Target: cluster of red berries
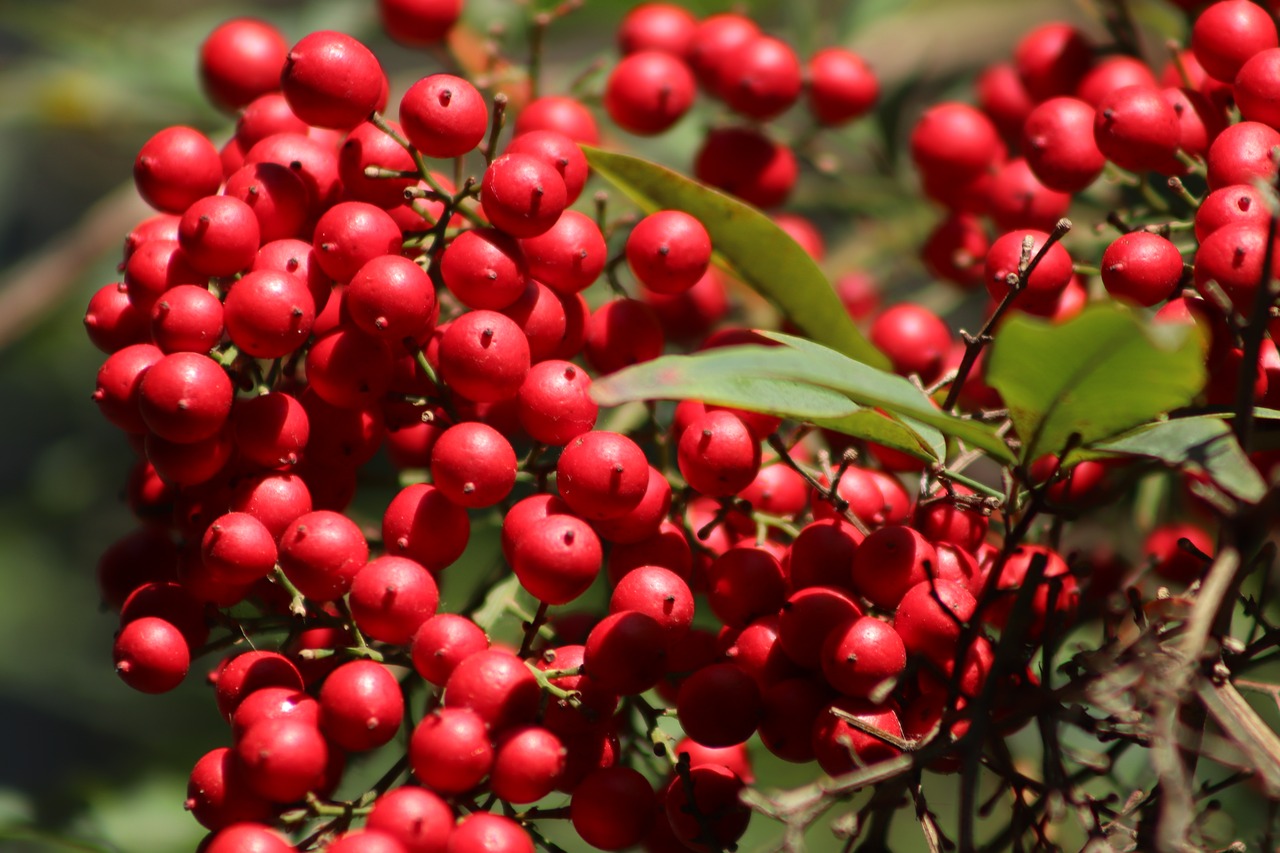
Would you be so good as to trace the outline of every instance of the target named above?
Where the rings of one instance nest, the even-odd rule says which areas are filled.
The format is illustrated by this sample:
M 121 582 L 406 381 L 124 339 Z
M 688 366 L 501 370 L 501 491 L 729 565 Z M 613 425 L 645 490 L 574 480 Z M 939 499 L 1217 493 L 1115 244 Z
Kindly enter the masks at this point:
M 291 48 L 269 24 L 240 18 L 220 26 L 205 42 L 199 70 L 212 101 L 238 116 L 235 134 L 220 150 L 198 130 L 171 126 L 144 144 L 133 170 L 140 195 L 159 211 L 127 236 L 121 278 L 93 295 L 85 320 L 91 340 L 107 354 L 93 399 L 138 452 L 126 495 L 142 526 L 102 556 L 101 595 L 121 616 L 115 669 L 136 690 L 161 693 L 182 683 L 196 654 L 275 637 L 278 650 L 235 651 L 209 676 L 232 743 L 203 756 L 192 771 L 187 807 L 209 831 L 206 853 L 311 849 L 404 853 L 532 850 L 540 821 L 564 817 L 597 849 L 732 849 L 751 816 L 738 794 L 753 779 L 745 743 L 756 734 L 773 755 L 839 775 L 930 738 L 942 724 L 962 735 L 967 704 L 986 690 L 1012 709 L 1031 672 L 993 673 L 994 643 L 1028 577 L 1037 580 L 1021 628 L 1030 644 L 1072 623 L 1082 602 L 1078 568 L 1044 544 L 1003 548 L 990 501 L 953 482 L 913 498 L 899 475 L 920 473 L 920 461 L 870 443 L 857 465 L 845 438 L 785 430 L 779 418 L 687 400 L 628 433 L 598 429 L 591 378 L 655 358 L 679 343 L 701 348 L 768 341 L 722 322 L 731 308 L 705 225 L 681 210 L 656 211 L 624 229 L 573 209 L 590 175 L 583 149 L 601 138 L 592 112 L 572 96 L 545 95 L 515 109 L 514 135 L 499 152 L 505 106 L 459 75 L 431 73 L 403 92 L 396 121 L 382 118 L 392 87 L 372 51 L 341 32 L 312 32 Z M 1038 28 L 977 82 L 981 109 L 950 102 L 927 111 L 910 138 L 926 193 L 950 211 L 923 252 L 934 274 L 1022 310 L 1063 320 L 1088 299 L 1056 224 L 1110 162 L 1119 169 L 1184 177 L 1206 162 L 1210 193 L 1194 213 L 1198 249 L 1192 278 L 1167 228 L 1124 227 L 1102 256 L 1101 280 L 1112 296 L 1212 328 L 1210 402 L 1229 397 L 1241 357 L 1235 313 L 1248 314 L 1267 247 L 1269 197 L 1253 179 L 1274 180 L 1275 23 L 1246 0 L 1223 0 L 1200 14 L 1191 45 L 1162 80 L 1130 56 L 1105 57 L 1066 24 Z M 876 101 L 877 81 L 854 53 L 824 49 L 803 67 L 791 48 L 739 14 L 695 18 L 673 4 L 644 3 L 625 15 L 602 103 L 613 123 L 635 134 L 663 133 L 691 109 L 698 86 L 753 124 L 708 131 L 693 175 L 762 208 L 784 203 L 800 171 L 793 153 L 760 127 L 805 96 L 814 122 L 830 127 L 863 115 Z M 494 643 L 468 613 L 440 612 L 439 576 L 464 555 L 477 514 L 500 515 L 503 561 L 538 607 L 518 648 Z M 839 295 L 901 375 L 942 383 L 966 354 L 943 320 L 919 305 L 879 306 L 859 276 L 842 279 Z M 379 0 L 386 31 L 409 45 L 440 41 L 459 18 L 461 0 Z M 1082 505 L 1103 486 L 1105 466 L 1044 458 L 1029 473 L 1056 505 Z M 333 803 L 348 756 L 383 747 L 408 731 L 403 759 L 367 797 Z M 1204 566 L 1179 540 L 1212 549 L 1196 528 L 1174 524 L 1153 533 L 1146 550 L 1164 577 L 1190 581 Z M 353 500 L 381 449 L 400 475 L 400 490 L 371 517 Z M 803 217 L 775 212 L 775 221 L 820 259 L 822 238 Z M 483 157 L 483 172 L 456 187 L 431 161 Z M 547 610 L 579 603 L 606 570 L 608 613 Z M 975 371 L 959 403 L 973 410 L 1000 406 Z M 1259 395 L 1280 358 L 1268 340 L 1259 371 Z M 686 739 L 671 739 L 655 701 L 670 705 Z M 640 290 L 625 297 L 615 271 L 625 263 Z M 1225 107 L 1233 98 L 1247 121 L 1228 127 Z M 585 297 L 605 277 L 615 298 Z M 1123 570 L 1097 559 L 1094 580 Z

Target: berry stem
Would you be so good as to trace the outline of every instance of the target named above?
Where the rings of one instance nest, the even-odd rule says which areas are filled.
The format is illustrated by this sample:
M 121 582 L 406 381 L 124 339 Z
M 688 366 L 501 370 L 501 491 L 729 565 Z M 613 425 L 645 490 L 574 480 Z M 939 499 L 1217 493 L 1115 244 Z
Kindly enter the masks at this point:
M 525 659 L 530 655 L 533 643 L 538 634 L 540 628 L 546 623 L 549 606 L 547 602 L 540 602 L 538 609 L 532 620 L 527 623 L 518 656 Z
M 306 598 L 287 577 L 280 566 L 276 565 L 273 570 L 273 581 L 283 587 L 290 596 L 291 600 L 289 611 L 296 616 L 306 616 Z
M 540 671 L 532 661 L 525 660 L 526 667 L 532 672 L 541 688 L 552 696 L 565 702 L 575 708 L 581 707 L 581 695 L 579 691 L 566 689 L 552 683 L 552 678 L 561 677 L 562 671 Z
M 496 155 L 498 140 L 505 123 L 505 115 L 508 99 L 506 94 L 499 92 L 493 96 L 492 118 L 488 140 L 484 155 L 486 164 L 492 163 Z

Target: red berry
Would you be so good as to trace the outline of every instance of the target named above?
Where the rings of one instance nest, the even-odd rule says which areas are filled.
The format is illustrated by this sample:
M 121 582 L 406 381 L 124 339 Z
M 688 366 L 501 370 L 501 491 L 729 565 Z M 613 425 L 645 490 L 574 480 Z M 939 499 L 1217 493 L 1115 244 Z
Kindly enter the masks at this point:
M 874 617 L 863 616 L 843 623 L 830 632 L 820 651 L 820 662 L 822 673 L 830 685 L 847 696 L 883 701 L 887 697 L 886 690 L 906 670 L 907 652 L 903 640 L 893 627 Z
M 574 828 L 582 839 L 595 848 L 610 851 L 619 851 L 639 843 L 647 832 L 654 818 L 657 802 L 649 781 L 637 771 L 628 767 L 619 766 L 599 769 L 591 773 L 574 789 L 570 805 L 570 818 Z
M 234 390 L 227 375 L 215 361 L 199 353 L 177 352 L 163 357 L 146 370 L 138 387 L 137 397 L 139 410 L 146 426 L 162 438 L 179 443 L 188 443 L 208 439 L 221 430 L 229 416 Z
M 425 679 L 436 686 L 443 686 L 452 672 L 461 661 L 489 647 L 488 639 L 482 629 L 468 618 L 450 613 L 439 613 L 423 622 L 415 633 L 411 643 L 411 654 L 415 670 Z
M 307 377 L 314 395 L 327 404 L 338 409 L 356 409 L 373 406 L 389 388 L 393 358 L 388 345 L 380 339 L 366 334 L 351 326 L 339 326 L 337 329 L 317 339 L 308 350 L 305 363 Z
M 285 717 L 260 721 L 246 730 L 236 744 L 235 750 L 247 782 L 254 792 L 275 803 L 289 803 L 302 799 L 307 792 L 317 790 L 323 783 L 329 760 L 329 747 L 320 730 L 310 723 Z
M 439 363 L 441 378 L 457 393 L 474 402 L 494 402 L 515 397 L 529 372 L 531 360 L 528 340 L 514 321 L 504 315 L 488 310 L 476 310 L 464 314 L 449 325 L 439 343 Z
M 1019 75 L 1029 94 L 1038 101 L 1074 92 L 1093 61 L 1092 47 L 1080 32 L 1066 23 L 1055 22 L 1045 24 L 1026 34 L 1015 48 L 1014 63 Z
M 965 104 L 950 102 L 936 105 L 925 112 L 912 130 L 910 144 L 912 158 L 922 173 L 950 178 L 969 178 L 982 173 L 1004 158 L 1005 148 L 993 124 L 983 113 Z
M 229 20 L 214 28 L 201 45 L 198 70 L 203 90 L 217 106 L 229 112 L 245 106 L 258 97 L 278 89 L 288 50 L 286 42 L 277 29 L 267 22 L 252 18 L 243 17 Z
M 629 266 L 641 284 L 655 293 L 674 294 L 687 291 L 705 274 L 710 263 L 712 248 L 710 238 L 704 226 L 695 218 L 681 211 L 667 210 L 651 214 L 640 221 L 629 234 L 626 244 L 626 254 Z
M 166 353 L 183 351 L 206 353 L 220 342 L 224 329 L 224 306 L 207 288 L 193 285 L 179 285 L 164 292 L 151 308 L 151 335 L 158 346 Z
M 693 596 L 687 583 L 676 573 L 658 566 L 643 566 L 630 572 L 618 582 L 610 598 L 609 611 L 613 613 L 636 611 L 651 616 L 665 630 L 670 643 L 678 643 L 688 632 L 692 624 L 695 608 Z
M 1114 297 L 1149 307 L 1161 302 L 1173 295 L 1183 276 L 1182 256 L 1176 247 L 1166 238 L 1145 231 L 1137 231 L 1121 236 L 1112 242 L 1103 253 L 1100 275 L 1109 293 Z
M 1009 292 L 1008 276 L 1017 275 L 1022 258 L 1024 241 L 1031 237 L 1030 257 L 1034 258 L 1049 237 L 1046 232 L 1024 229 L 1006 233 L 993 242 L 986 256 L 984 271 L 987 290 L 993 299 L 1000 300 Z M 1029 276 L 1021 299 L 1041 304 L 1056 298 L 1071 280 L 1074 273 L 1070 256 L 1060 243 L 1054 243 Z
M 827 706 L 814 722 L 812 744 L 818 764 L 828 775 L 839 776 L 865 765 L 872 765 L 900 754 L 899 750 L 882 739 L 853 726 L 830 713 L 830 709 L 837 708 L 892 736 L 902 738 L 903 732 L 898 717 L 890 705 L 873 706 L 864 699 L 846 698 Z
M 591 380 L 584 370 L 566 361 L 548 360 L 535 365 L 530 370 L 517 396 L 518 412 L 521 424 L 528 434 L 539 442 L 554 446 L 562 446 L 594 427 L 599 408 L 589 395 Z
M 253 793 L 248 787 L 236 762 L 232 750 L 222 747 L 209 751 L 197 761 L 189 777 L 185 807 L 202 826 L 215 831 L 231 825 L 254 821 L 266 821 L 272 818 L 274 809 L 271 803 Z
M 376 206 L 363 202 L 350 201 L 337 204 L 328 209 L 317 222 L 313 239 L 317 260 L 325 273 L 338 282 L 347 283 L 368 262 L 381 255 L 400 253 L 402 236 L 399 227 L 387 212 Z
M 744 42 L 725 57 L 729 73 L 721 77 L 720 95 L 734 112 L 762 121 L 777 117 L 787 110 L 799 98 L 802 81 L 802 70 L 794 50 L 783 41 L 766 35 L 761 35 Z
M 1266 229 L 1269 218 L 1266 202 L 1258 189 L 1249 184 L 1237 184 L 1219 188 L 1208 194 L 1202 201 L 1195 214 L 1195 233 L 1197 240 L 1203 242 L 1212 233 L 1222 227 L 1239 222 L 1247 222 L 1260 229 Z
M 283 655 L 273 652 L 253 650 L 236 655 L 225 661 L 218 672 L 215 684 L 215 696 L 219 712 L 229 721 L 246 698 L 259 690 L 271 687 L 283 687 L 295 692 L 303 690 L 303 682 L 297 667 Z
M 374 204 L 385 209 L 394 208 L 405 203 L 404 190 L 416 186 L 418 181 L 415 177 L 395 178 L 366 176 L 365 169 L 369 167 L 416 173 L 416 166 L 410 153 L 390 135 L 370 122 L 363 122 L 348 133 L 340 149 L 338 164 L 343 187 L 350 198 Z M 393 130 L 403 133 L 397 122 L 387 122 Z
M 626 55 L 615 67 L 607 79 L 603 104 L 613 121 L 626 130 L 641 135 L 654 135 L 666 131 L 686 113 L 692 104 L 696 93 L 696 82 L 688 66 L 680 59 L 665 52 L 649 50 Z
M 398 645 L 407 645 L 420 625 L 437 611 L 439 592 L 435 581 L 429 572 L 413 560 L 395 556 L 383 556 L 369 562 L 356 576 L 350 589 L 349 602 L 354 620 L 364 635 L 371 639 Z
M 591 521 L 620 517 L 637 506 L 647 491 L 649 467 L 643 453 L 633 440 L 617 433 L 592 430 L 577 437 L 566 446 L 557 463 L 557 488 L 562 498 L 576 514 Z
M 1013 65 L 1007 62 L 1001 62 L 988 66 L 978 77 L 974 84 L 975 92 L 980 107 L 993 121 L 1006 141 L 1015 141 L 1021 136 L 1024 123 L 1037 102 L 1030 95 Z
M 473 710 L 463 707 L 446 707 L 437 710 L 423 718 L 414 731 L 409 744 L 409 756 L 414 775 L 428 787 L 444 795 L 462 793 L 476 786 L 489 772 L 493 759 L 493 752 L 485 720 Z
M 400 341 L 407 337 L 418 339 L 424 337 L 434 324 L 437 309 L 435 289 L 426 271 L 416 263 L 398 255 L 383 255 L 366 262 L 352 278 L 344 294 L 344 304 L 353 323 L 365 333 L 391 341 Z
M 1209 147 L 1207 158 L 1207 176 L 1209 188 L 1215 190 L 1229 185 L 1240 184 L 1253 185 L 1256 180 L 1270 183 L 1276 176 L 1276 166 L 1271 156 L 1271 151 L 1280 144 L 1280 132 L 1264 124 L 1250 121 L 1242 121 L 1223 130 Z
M 535 847 L 529 835 L 516 821 L 500 815 L 484 812 L 475 812 L 463 818 L 458 824 L 448 842 L 445 853 L 534 853 Z
M 263 269 L 247 273 L 233 284 L 225 300 L 225 320 L 229 337 L 245 353 L 258 358 L 277 358 L 287 355 L 305 343 L 315 323 L 315 305 L 312 296 L 303 279 L 285 272 Z
M 664 801 L 667 818 L 675 835 L 687 848 L 697 851 L 708 851 L 733 845 L 745 833 L 752 814 L 746 805 L 739 800 L 739 793 L 744 786 L 742 780 L 729 769 L 721 765 L 703 765 L 691 769 L 687 777 L 678 774 L 667 788 Z M 713 838 L 712 844 L 701 840 L 709 832 Z
M 667 663 L 666 633 L 658 622 L 651 617 L 634 610 L 608 615 L 594 627 L 586 639 L 583 664 L 584 672 L 604 688 L 620 695 L 635 695 L 654 687 L 665 672 Z
M 383 28 L 393 39 L 409 46 L 435 45 L 446 37 L 461 15 L 463 8 L 463 0 L 378 0 L 378 9 Z M 408 853 L 422 853 L 416 849 L 411 849 Z
M 256 823 L 237 823 L 218 831 L 207 846 L 203 849 L 202 853 L 292 853 L 296 850 L 291 843 L 274 830 L 265 825 Z
M 143 145 L 134 162 L 133 173 L 138 192 L 146 202 L 156 209 L 171 213 L 182 214 L 194 201 L 215 194 L 222 182 L 223 172 L 219 152 L 204 134 L 189 127 L 175 126 L 158 132 Z
M 589 174 L 589 168 L 585 155 L 572 138 L 564 133 L 554 130 L 533 130 L 522 132 L 508 143 L 505 153 L 517 153 L 529 155 L 542 160 L 555 169 L 562 177 L 566 185 L 567 200 L 570 205 L 579 197 Z
M 664 347 L 664 335 L 656 313 L 645 303 L 630 298 L 618 298 L 605 303 L 594 311 L 587 323 L 584 351 L 590 365 L 601 374 L 616 372 L 622 368 L 654 359 L 661 355 Z
M 514 451 L 505 437 L 493 428 L 479 422 L 466 422 L 449 428 L 438 439 L 432 453 L 431 470 L 434 484 L 445 497 L 459 506 L 473 508 L 492 506 L 507 496 L 515 484 L 517 461 Z
M 454 563 L 465 551 L 470 535 L 470 521 L 465 509 L 447 499 L 441 490 L 431 484 L 413 484 L 400 491 L 387 507 L 382 520 L 382 537 L 388 554 L 408 558 L 433 571 L 439 571 Z
M 598 537 L 585 522 L 575 516 L 562 514 L 549 516 L 517 542 L 512 559 L 512 568 L 524 589 L 537 599 L 551 605 L 567 604 L 582 595 L 593 583 L 602 565 L 603 555 Z
M 838 126 L 863 116 L 874 106 L 879 96 L 879 81 L 860 55 L 842 48 L 826 48 L 815 53 L 808 62 L 807 73 L 809 82 L 808 101 L 810 110 L 820 123 L 827 126 Z
M 775 556 L 762 548 L 739 546 L 730 549 L 713 561 L 707 569 L 707 595 L 712 611 L 727 627 L 744 628 L 756 619 L 776 613 L 785 602 L 787 593 L 786 577 L 781 565 Z
M 516 121 L 514 131 L 517 137 L 530 132 L 542 130 L 553 131 L 563 134 L 577 143 L 599 145 L 599 135 L 595 121 L 590 111 L 575 98 L 564 96 L 544 96 L 529 102 L 520 113 Z
M 682 58 L 688 54 L 692 47 L 698 20 L 687 10 L 672 3 L 644 2 L 630 9 L 620 22 L 616 35 L 619 51 L 624 55 L 646 50 L 663 51 Z
M 405 785 L 386 792 L 376 799 L 368 816 L 366 827 L 392 836 L 399 840 L 407 853 L 443 853 L 455 823 L 455 816 L 449 805 L 437 795 L 423 788 Z
M 310 427 L 306 411 L 296 398 L 282 392 L 275 392 L 257 396 L 237 399 L 233 404 L 231 419 L 239 455 L 256 464 L 270 469 L 296 464 L 309 439 Z
M 398 731 L 404 715 L 404 701 L 398 681 L 384 665 L 370 660 L 354 660 L 341 665 L 326 678 L 319 694 L 322 731 L 331 742 L 349 751 L 369 750 L 387 743 Z
M 538 713 L 541 691 L 535 677 L 522 660 L 509 651 L 496 648 L 478 652 L 464 659 L 454 668 L 445 685 L 445 708 L 469 708 L 485 721 L 490 731 L 496 734 L 510 727 L 532 722 Z
M 775 142 L 756 129 L 748 128 L 719 128 L 709 132 L 695 159 L 694 174 L 700 180 L 740 198 L 750 204 L 766 209 L 781 205 L 786 201 L 798 177 L 798 165 L 790 149 Z
M 471 83 L 457 76 L 446 74 L 433 74 L 419 80 L 404 94 L 399 107 L 399 118 L 408 139 L 424 156 L 439 158 L 461 157 L 477 147 L 484 137 L 488 122 L 488 109 L 483 97 Z
M 343 514 L 327 510 L 318 510 L 298 517 L 288 527 L 280 538 L 279 563 L 286 575 L 302 594 L 317 601 L 329 601 L 345 595 L 355 577 L 368 561 L 368 545 L 358 526 Z
M 965 623 L 972 617 L 976 607 L 974 596 L 961 584 L 939 578 L 932 578 L 909 589 L 900 602 L 894 616 L 894 628 L 901 638 L 908 652 L 914 655 L 922 655 L 939 664 L 956 658 L 957 646 Z
M 177 687 L 186 676 L 190 662 L 190 651 L 181 631 L 170 622 L 154 616 L 145 616 L 124 624 L 116 638 L 113 651 L 116 673 L 128 686 L 145 693 L 163 693 Z
M 949 327 L 931 311 L 920 305 L 905 303 L 888 308 L 876 318 L 871 327 L 870 339 L 891 361 L 895 372 L 905 376 L 917 374 L 924 383 L 930 384 L 940 376 L 944 366 L 944 360 L 950 349 L 952 341 Z
M 489 784 L 493 793 L 506 802 L 517 804 L 527 804 L 541 799 L 552 792 L 565 767 L 565 748 L 555 734 L 540 726 L 531 725 L 508 730 L 497 740 Z
M 289 51 L 281 76 L 281 88 L 291 108 L 301 119 L 314 126 L 350 130 L 368 118 L 379 106 L 384 94 L 385 76 L 376 57 L 363 43 L 347 35 L 331 31 L 317 31 L 306 36 Z
M 1056 191 L 1073 193 L 1085 189 L 1100 175 L 1106 160 L 1094 137 L 1092 127 L 1097 114 L 1096 110 L 1083 101 L 1068 97 L 1056 97 L 1040 103 L 1028 115 L 1022 131 L 1022 138 L 1027 162 L 1032 171 L 1045 186 Z
M 1110 160 L 1122 168 L 1139 172 L 1152 170 L 1166 172 L 1177 170 L 1174 155 L 1180 143 L 1180 125 L 1177 114 L 1155 86 L 1130 86 L 1111 92 L 1098 106 L 1094 126 L 1094 137 L 1100 151 Z
M 1273 18 L 1265 9 L 1247 0 L 1222 0 L 1211 5 L 1199 14 L 1192 27 L 1191 47 L 1195 57 L 1210 77 L 1225 83 L 1232 83 L 1242 67 L 1250 58 L 1265 50 L 1278 47 L 1277 28 Z
M 527 154 L 507 153 L 496 158 L 485 171 L 481 184 L 481 204 L 487 218 L 499 229 L 515 237 L 534 237 L 551 229 L 567 206 L 567 190 L 564 180 L 556 169 L 539 158 Z
M 853 580 L 855 589 L 877 606 L 887 609 L 895 608 L 909 588 L 928 579 L 936 562 L 936 551 L 916 529 L 894 524 L 872 532 L 859 546 L 854 556 L 853 567 Z
M 604 238 L 594 220 L 578 211 L 566 210 L 549 230 L 538 236 L 520 240 L 520 249 L 528 266 L 529 274 L 558 293 L 568 295 L 584 290 L 597 280 L 607 261 L 607 249 Z
M 650 466 L 648 484 L 643 498 L 637 506 L 624 515 L 614 518 L 595 521 L 594 526 L 598 534 L 615 545 L 641 542 L 657 534 L 670 511 L 672 500 L 672 493 L 670 484 L 662 473 Z
M 839 588 L 814 586 L 793 593 L 782 606 L 778 621 L 779 639 L 786 654 L 799 665 L 813 670 L 821 665 L 823 645 L 835 629 L 862 616 L 862 610 L 849 594 Z
M 1007 162 L 996 171 L 988 185 L 987 201 L 988 211 L 998 230 L 1004 231 L 1019 228 L 1029 228 L 1050 231 L 1060 219 L 1068 213 L 1072 195 L 1047 188 L 1035 175 L 1024 158 L 1016 158 Z
M 527 291 L 529 275 L 524 256 L 516 240 L 497 229 L 479 228 L 462 233 L 448 245 L 440 259 L 440 272 L 450 291 L 468 308 L 498 310 L 508 308 Z
M 721 663 L 702 668 L 687 678 L 681 686 L 677 703 L 678 717 L 685 732 L 696 743 L 712 747 L 725 747 L 745 742 L 755 731 L 761 715 L 760 691 L 754 678 L 734 663 Z
M 1126 86 L 1139 85 L 1154 88 L 1159 85 L 1150 67 L 1140 59 L 1125 55 L 1117 55 L 1103 58 L 1082 77 L 1074 93 L 1079 98 L 1095 108 L 1113 92 Z
M 752 39 L 760 36 L 759 27 L 748 16 L 732 13 L 723 13 L 709 16 L 699 23 L 694 32 L 687 57 L 700 82 L 715 96 L 722 97 L 723 86 L 733 71 L 730 59 L 736 49 Z
M 681 473 L 692 487 L 705 495 L 716 497 L 733 495 L 750 485 L 761 467 L 761 453 L 759 440 L 736 415 L 724 410 L 714 410 L 706 413 L 686 429 L 678 444 L 677 457 Z

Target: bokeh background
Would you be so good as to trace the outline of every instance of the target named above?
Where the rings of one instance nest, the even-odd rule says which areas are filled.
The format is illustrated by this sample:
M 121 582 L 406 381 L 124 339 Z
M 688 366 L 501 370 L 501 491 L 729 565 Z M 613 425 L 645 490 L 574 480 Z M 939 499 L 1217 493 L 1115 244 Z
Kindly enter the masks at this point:
M 100 609 L 93 574 L 98 553 L 133 526 L 120 498 L 131 456 L 124 439 L 100 420 L 88 397 L 102 358 L 81 331 L 84 306 L 95 289 L 116 279 L 122 236 L 148 212 L 132 191 L 131 164 L 138 147 L 167 124 L 191 124 L 225 140 L 233 123 L 203 102 L 194 63 L 204 35 L 223 18 L 247 14 L 268 19 L 294 41 L 315 28 L 341 29 L 368 41 L 392 75 L 394 95 L 439 66 L 433 56 L 394 46 L 378 32 L 372 0 L 221 2 L 210 0 L 0 0 L 0 851 L 114 850 L 144 853 L 193 850 L 203 832 L 181 808 L 187 773 L 198 756 L 227 739 L 202 676 L 212 661 L 198 662 L 184 687 L 161 698 L 132 693 L 111 672 L 110 647 L 116 619 Z M 1018 35 L 1034 23 L 1060 17 L 1101 35 L 1095 8 L 1066 0 L 789 0 L 785 2 L 736 3 L 804 53 L 840 43 L 862 52 L 882 76 L 884 100 L 874 116 L 825 138 L 820 147 L 835 168 L 824 174 L 807 167 L 795 209 L 816 221 L 828 241 L 828 273 L 864 269 L 895 293 L 913 293 L 948 311 L 952 297 L 928 285 L 914 252 L 936 217 L 914 191 L 914 179 L 898 158 L 910 123 L 929 100 L 963 93 L 981 65 L 1008 55 Z M 612 61 L 612 28 L 631 2 L 588 0 L 584 8 L 552 27 L 547 43 L 546 91 L 556 91 L 597 60 Z M 514 58 L 523 59 L 530 2 L 470 0 L 464 23 L 480 33 L 500 26 Z M 658 143 L 615 134 L 609 142 L 687 168 L 713 107 L 703 106 Z M 1151 34 L 1178 30 L 1174 11 L 1154 1 L 1133 4 Z M 776 830 L 759 820 L 742 849 L 758 849 Z M 760 779 L 766 784 L 797 784 L 816 771 L 808 768 Z M 702 0 L 685 4 L 698 12 L 724 11 L 730 3 Z M 1147 37 L 1148 54 L 1161 57 L 1160 39 Z

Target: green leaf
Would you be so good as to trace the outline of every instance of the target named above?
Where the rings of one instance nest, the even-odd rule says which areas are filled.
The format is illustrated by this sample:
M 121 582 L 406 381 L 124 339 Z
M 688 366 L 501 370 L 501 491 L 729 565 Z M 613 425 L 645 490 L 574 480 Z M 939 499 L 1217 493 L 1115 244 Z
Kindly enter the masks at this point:
M 857 329 L 826 277 L 811 257 L 789 236 L 760 211 L 721 192 L 698 183 L 664 167 L 636 157 L 582 146 L 591 167 L 648 213 L 664 209 L 681 210 L 700 220 L 708 231 L 721 265 L 775 304 L 791 321 L 815 340 L 867 364 L 887 369 L 889 362 Z
M 855 412 L 842 418 L 830 419 L 813 419 L 812 423 L 817 426 L 897 450 L 929 462 L 937 461 L 945 457 L 945 441 L 940 432 L 924 424 L 914 424 L 910 426 L 872 409 L 860 408 Z
M 615 405 L 633 400 L 694 398 L 813 422 L 859 435 L 924 458 L 933 458 L 942 442 L 934 432 L 922 436 L 901 420 L 889 421 L 902 429 L 888 427 L 863 415 L 848 420 L 865 406 L 908 417 L 988 450 L 1004 462 L 1015 458 L 990 427 L 940 412 L 919 389 L 900 377 L 880 371 L 805 340 L 772 332 L 763 334 L 794 346 L 780 347 L 747 346 L 719 348 L 687 356 L 667 356 L 628 368 L 594 381 L 591 394 L 601 405 Z M 779 396 L 755 396 L 754 382 Z M 818 406 L 829 406 L 831 411 L 819 411 Z M 904 440 L 908 434 L 916 446 Z
M 812 341 L 778 332 L 757 330 L 758 334 L 787 345 L 787 350 L 770 349 L 777 361 L 772 370 L 791 369 L 791 376 L 839 391 L 861 405 L 881 409 L 901 419 L 918 421 L 988 452 L 1000 462 L 1013 462 L 1015 457 L 992 426 L 974 420 L 961 418 L 941 410 L 916 386 L 903 377 L 862 364 Z M 783 356 L 789 352 L 796 356 Z
M 1189 404 L 1206 381 L 1200 339 L 1190 327 L 1146 324 L 1123 308 L 1110 302 L 1092 305 L 1070 321 L 1057 325 L 1023 315 L 1010 316 L 997 334 L 989 356 L 986 380 L 1001 393 L 1023 445 L 1023 462 L 1063 448 L 1072 434 L 1078 434 L 1080 445 L 1086 447 L 1149 421 L 1168 411 Z
M 1095 458 L 1118 455 L 1142 457 L 1156 460 L 1175 468 L 1203 472 L 1222 490 L 1242 501 L 1255 504 L 1266 494 L 1266 483 L 1240 446 L 1227 422 L 1217 416 L 1197 416 L 1171 420 L 1140 428 L 1094 446 L 1096 452 L 1085 455 Z

